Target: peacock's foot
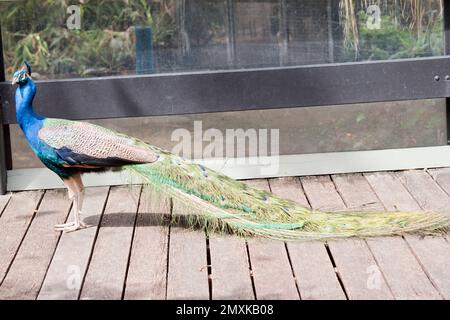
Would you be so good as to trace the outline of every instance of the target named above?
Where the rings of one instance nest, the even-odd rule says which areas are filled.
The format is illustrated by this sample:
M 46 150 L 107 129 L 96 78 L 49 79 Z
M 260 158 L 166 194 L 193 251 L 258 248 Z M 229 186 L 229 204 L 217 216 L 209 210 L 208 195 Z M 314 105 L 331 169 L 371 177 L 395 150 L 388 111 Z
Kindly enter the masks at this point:
M 82 222 L 79 222 L 78 224 L 73 221 L 68 223 L 55 225 L 55 231 L 67 232 L 71 232 L 90 227 L 90 226 Z

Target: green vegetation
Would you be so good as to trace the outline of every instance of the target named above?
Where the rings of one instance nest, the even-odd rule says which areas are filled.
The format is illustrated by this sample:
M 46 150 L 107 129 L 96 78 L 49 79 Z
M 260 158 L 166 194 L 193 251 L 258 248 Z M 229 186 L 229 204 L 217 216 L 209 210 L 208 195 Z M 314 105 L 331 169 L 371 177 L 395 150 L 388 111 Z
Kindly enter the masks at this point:
M 394 1 L 389 1 L 387 6 L 379 4 L 382 9 L 379 29 L 369 29 L 366 22 L 371 18 L 366 12 L 369 5 L 364 1 L 343 0 L 341 4 L 341 22 L 344 33 L 344 48 L 343 61 L 354 59 L 359 61 L 396 59 L 442 55 L 444 51 L 442 10 L 442 1 L 422 1 L 402 0 L 396 1 L 397 7 Z M 356 2 L 360 9 L 356 14 L 354 10 Z M 378 0 L 370 3 L 377 4 Z
M 54 77 L 60 74 L 78 76 L 96 75 L 122 73 L 134 69 L 134 37 L 133 26 L 152 26 L 154 46 L 169 46 L 175 29 L 175 23 L 170 14 L 170 8 L 164 7 L 164 3 L 144 0 L 104 0 L 78 1 L 81 9 L 82 23 L 80 30 L 67 30 L 66 21 L 69 16 L 66 12 L 68 6 L 74 4 L 74 1 L 62 0 L 29 0 L 25 1 L 0 2 L 0 18 L 4 43 L 6 72 L 10 74 L 25 60 L 29 61 L 38 73 Z
M 383 16 L 381 22 L 382 28 L 378 30 L 369 30 L 365 22 L 367 19 L 367 14 L 362 11 L 359 15 L 360 26 L 359 30 L 360 37 L 359 60 L 378 60 L 397 59 L 415 57 L 419 57 L 434 56 L 443 54 L 443 38 L 442 25 L 438 23 L 422 30 L 419 34 L 413 34 L 408 28 L 396 26 L 393 17 L 389 16 Z
M 152 26 L 154 50 L 162 55 L 157 59 L 161 69 L 197 69 L 211 64 L 200 51 L 218 44 L 224 47 L 217 47 L 209 52 L 208 59 L 215 59 L 215 55 L 227 45 L 226 1 L 200 0 L 24 0 L 20 1 L 0 1 L 0 9 L 6 70 L 8 76 L 27 59 L 42 78 L 97 76 L 134 73 L 135 65 L 135 26 Z M 339 31 L 334 37 L 337 43 L 343 42 L 342 49 L 335 52 L 337 62 L 393 59 L 441 55 L 443 51 L 442 1 L 436 0 L 417 1 L 413 0 L 382 1 L 340 0 Z M 81 10 L 81 30 L 69 30 L 65 22 L 70 15 L 66 12 L 68 5 L 78 4 Z M 366 11 L 370 4 L 378 4 L 381 9 L 381 29 L 371 31 L 366 24 L 369 18 Z M 263 26 L 255 26 L 255 38 L 263 44 L 272 45 L 264 36 Z M 277 22 L 280 17 L 277 10 L 270 14 L 262 3 L 260 14 Z M 236 11 L 245 5 L 236 0 Z M 242 33 L 238 26 L 240 22 L 236 20 L 236 34 Z M 300 16 L 305 13 L 300 12 L 297 19 L 312 18 Z M 236 43 L 238 50 L 245 43 Z M 266 54 L 279 55 L 275 50 Z M 276 4 L 278 0 L 264 0 Z M 235 19 L 243 19 L 236 12 Z M 296 28 L 295 23 L 288 28 Z

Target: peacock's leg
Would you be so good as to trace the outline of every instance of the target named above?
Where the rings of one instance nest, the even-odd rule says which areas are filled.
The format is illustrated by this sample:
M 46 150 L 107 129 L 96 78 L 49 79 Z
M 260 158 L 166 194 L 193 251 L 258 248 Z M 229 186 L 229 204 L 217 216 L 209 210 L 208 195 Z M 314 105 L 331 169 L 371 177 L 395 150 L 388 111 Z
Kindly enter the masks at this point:
M 56 231 L 60 231 L 67 232 L 76 231 L 76 230 L 88 227 L 82 222 L 80 217 L 81 213 L 84 196 L 84 188 L 81 179 L 80 175 L 76 175 L 68 179 L 64 180 L 64 182 L 68 190 L 69 198 L 74 201 L 74 220 L 70 222 L 63 224 L 56 225 L 55 228 Z
M 82 228 L 86 228 L 87 226 L 82 220 L 81 218 L 82 212 L 83 203 L 84 199 L 84 192 L 85 194 L 84 188 L 78 193 L 77 200 L 77 213 L 75 216 L 75 218 L 78 223 Z

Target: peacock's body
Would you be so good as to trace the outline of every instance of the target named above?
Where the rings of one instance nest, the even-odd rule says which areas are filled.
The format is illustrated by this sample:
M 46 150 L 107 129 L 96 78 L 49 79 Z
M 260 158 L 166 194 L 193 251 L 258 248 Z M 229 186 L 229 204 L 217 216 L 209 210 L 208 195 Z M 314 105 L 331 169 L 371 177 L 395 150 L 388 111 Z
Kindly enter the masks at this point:
M 176 199 L 208 226 L 214 228 L 227 228 L 232 231 L 243 234 L 255 234 L 273 238 L 290 239 L 321 239 L 357 236 L 361 237 L 398 234 L 417 232 L 429 232 L 446 229 L 450 223 L 450 216 L 444 213 L 408 212 L 374 213 L 347 213 L 343 212 L 329 213 L 312 211 L 292 201 L 280 198 L 268 192 L 259 190 L 214 171 L 139 140 L 93 124 L 66 120 L 46 118 L 33 113 L 32 102 L 37 89 L 31 78 L 31 68 L 26 64 L 24 68 L 15 73 L 13 82 L 19 85 L 16 92 L 16 109 L 18 122 L 33 150 L 42 162 L 62 179 L 68 188 L 69 196 L 75 200 L 75 221 L 56 226 L 56 230 L 71 231 L 84 227 L 80 217 L 84 191 L 80 174 L 91 171 L 100 171 L 113 168 L 125 170 L 141 178 L 143 182 Z

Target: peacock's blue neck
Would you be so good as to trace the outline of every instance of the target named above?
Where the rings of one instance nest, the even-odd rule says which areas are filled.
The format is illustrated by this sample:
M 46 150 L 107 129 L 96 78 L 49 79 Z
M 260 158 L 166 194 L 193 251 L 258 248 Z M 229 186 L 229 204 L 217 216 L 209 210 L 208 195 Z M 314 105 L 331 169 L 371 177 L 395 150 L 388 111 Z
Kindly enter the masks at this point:
M 44 118 L 41 116 L 34 113 L 32 104 L 34 97 L 36 93 L 36 87 L 34 83 L 31 79 L 28 79 L 27 83 L 22 85 L 17 88 L 15 97 L 16 107 L 16 115 L 17 121 L 20 127 L 24 133 L 27 139 L 34 148 L 38 140 L 37 134 L 42 125 Z

